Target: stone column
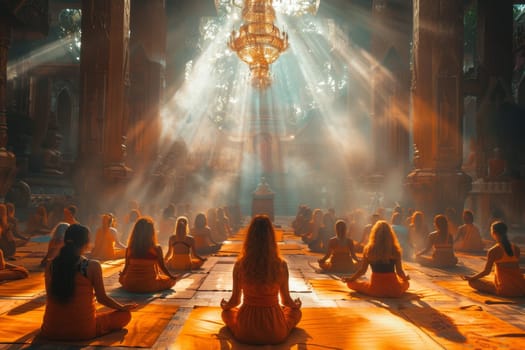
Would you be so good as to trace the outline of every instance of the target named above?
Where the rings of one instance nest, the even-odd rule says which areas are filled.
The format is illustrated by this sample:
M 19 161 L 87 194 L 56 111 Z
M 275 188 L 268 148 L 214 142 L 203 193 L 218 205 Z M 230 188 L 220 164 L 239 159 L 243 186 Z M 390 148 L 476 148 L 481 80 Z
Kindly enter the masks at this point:
M 83 204 L 94 212 L 102 202 L 97 196 L 105 197 L 103 204 L 109 210 L 114 210 L 113 199 L 117 205 L 126 199 L 121 198 L 124 187 L 131 175 L 131 169 L 127 167 L 125 160 L 126 152 L 124 145 L 126 132 L 127 92 L 129 84 L 128 73 L 129 19 L 130 9 L 129 0 L 82 0 L 82 44 L 80 70 L 81 89 L 80 142 L 76 181 L 82 198 L 89 202 Z
M 461 212 L 467 194 L 471 187 L 471 178 L 461 171 L 462 153 L 463 75 L 463 2 L 454 0 L 414 0 L 413 59 L 412 104 L 413 132 L 414 145 L 417 149 L 414 159 L 414 170 L 406 177 L 406 188 L 412 199 L 415 208 L 424 210 L 428 216 L 444 212 L 445 208 L 452 207 Z
M 383 177 L 395 176 L 399 180 L 408 172 L 409 140 L 409 124 L 410 58 L 411 14 L 412 10 L 411 1 L 374 0 L 372 4 L 372 18 L 373 22 L 370 52 L 377 62 L 372 71 L 372 109 L 374 152 L 374 174 Z M 399 197 L 393 199 L 399 201 Z
M 493 154 L 494 148 L 503 146 L 495 139 L 493 126 L 501 116 L 500 107 L 504 100 L 511 100 L 511 84 L 514 64 L 513 63 L 513 0 L 501 0 L 497 1 L 483 0 L 478 0 L 477 43 L 478 61 L 478 76 L 476 80 L 478 103 L 478 109 L 476 119 L 477 140 L 476 145 L 476 176 L 482 178 L 488 176 L 488 160 Z M 501 150 L 505 153 L 511 153 L 506 150 Z M 510 154 L 504 154 L 506 159 Z
M 82 4 L 82 33 L 81 78 L 82 93 L 81 110 L 81 137 L 80 148 L 81 158 L 94 160 L 103 167 L 105 174 L 109 179 L 127 177 L 129 170 L 125 165 L 122 143 L 125 135 L 126 91 L 128 83 L 129 7 L 129 0 L 115 0 L 111 1 L 97 0 L 84 0 Z
M 159 139 L 161 134 L 160 111 L 163 99 L 163 91 L 165 83 L 166 49 L 166 17 L 165 0 L 132 0 L 130 24 L 131 28 L 130 49 L 131 54 L 130 67 L 131 86 L 129 103 L 130 107 L 128 134 L 129 156 L 134 159 L 134 164 L 149 168 L 148 164 L 157 158 Z
M 15 177 L 16 161 L 14 154 L 10 152 L 6 149 L 7 145 L 7 95 L 6 91 L 7 87 L 7 67 L 8 53 L 11 37 L 11 27 L 7 17 L 0 15 L 0 198 L 4 197 L 12 183 Z

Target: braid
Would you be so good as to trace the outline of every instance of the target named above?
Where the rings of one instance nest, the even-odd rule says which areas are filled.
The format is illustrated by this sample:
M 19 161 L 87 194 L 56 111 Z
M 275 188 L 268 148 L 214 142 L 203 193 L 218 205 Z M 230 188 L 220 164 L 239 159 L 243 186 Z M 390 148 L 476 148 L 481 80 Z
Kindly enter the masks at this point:
M 75 289 L 75 277 L 77 270 L 77 264 L 80 258 L 81 249 L 89 242 L 89 231 L 87 227 L 77 224 L 73 224 L 68 227 L 65 233 L 64 240 L 64 245 L 61 249 L 58 256 L 51 262 L 50 270 L 51 274 L 51 280 L 50 295 L 58 301 L 64 303 L 70 300 L 74 293 Z
M 503 247 L 507 255 L 512 256 L 514 256 L 514 254 L 511 243 L 510 242 L 507 235 L 507 226 L 504 222 L 499 221 L 495 222 L 491 225 L 491 230 L 498 236 L 499 240 L 499 241 Z

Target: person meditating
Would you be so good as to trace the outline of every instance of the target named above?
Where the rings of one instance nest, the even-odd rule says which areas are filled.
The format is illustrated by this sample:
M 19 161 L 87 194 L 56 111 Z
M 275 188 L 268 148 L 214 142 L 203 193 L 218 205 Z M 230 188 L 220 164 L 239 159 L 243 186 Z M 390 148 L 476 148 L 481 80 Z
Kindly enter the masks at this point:
M 326 255 L 319 259 L 318 261 L 320 268 L 328 272 L 351 272 L 356 269 L 358 261 L 354 247 L 353 240 L 346 237 L 347 226 L 344 220 L 338 220 L 335 225 L 336 236 L 331 238 L 328 242 Z
M 29 272 L 26 268 L 8 263 L 5 261 L 3 252 L 0 248 L 0 282 L 4 282 L 4 281 L 21 279 L 29 277 Z
M 370 235 L 369 240 L 363 250 L 363 258 L 361 262 L 361 268 L 349 277 L 342 280 L 347 283 L 349 288 L 361 293 L 377 297 L 400 297 L 409 288 L 409 276 L 406 275 L 402 267 L 402 251 L 394 232 L 386 221 L 380 220 L 373 225 Z M 370 264 L 372 271 L 370 281 L 357 281 L 357 279 L 366 273 Z
M 0 203 L 0 248 L 3 252 L 5 259 L 10 260 L 15 260 L 14 256 L 16 252 L 16 241 L 8 221 L 7 209 L 6 204 Z
M 416 262 L 424 266 L 439 267 L 452 267 L 457 264 L 458 260 L 454 253 L 453 244 L 453 238 L 448 229 L 448 222 L 446 217 L 442 214 L 434 216 L 434 225 L 437 230 L 432 232 L 428 235 L 427 242 L 427 246 L 422 250 L 416 254 Z M 426 253 L 433 248 L 433 252 L 431 257 L 423 255 Z
M 54 259 L 58 254 L 60 250 L 64 244 L 64 235 L 69 225 L 77 223 L 78 225 L 78 222 L 75 217 L 77 209 L 75 205 L 69 205 L 63 209 L 63 220 L 59 222 L 55 225 L 51 231 L 50 235 L 50 239 L 48 243 L 47 253 L 41 261 L 40 265 L 44 266 Z
M 240 256 L 234 264 L 232 293 L 229 301 L 221 299 L 222 315 L 223 321 L 239 342 L 251 344 L 276 344 L 284 342 L 301 318 L 301 302 L 299 298 L 293 300 L 289 294 L 288 278 L 289 274 L 286 261 L 280 256 L 272 223 L 267 215 L 257 215 L 252 220 L 249 226 Z M 243 300 L 242 305 L 238 307 L 241 302 L 241 295 Z M 282 305 L 279 304 L 279 294 Z
M 454 241 L 454 248 L 456 251 L 471 252 L 478 252 L 482 251 L 484 247 L 480 232 L 477 226 L 474 225 L 474 217 L 472 211 L 466 209 L 463 213 L 463 220 L 464 224 L 459 227 L 456 235 Z
M 95 243 L 90 256 L 102 260 L 109 260 L 123 258 L 125 254 L 125 250 L 126 246 L 119 241 L 118 237 L 118 233 L 115 227 L 115 217 L 110 213 L 102 215 L 102 224 L 95 237 Z
M 468 281 L 469 285 L 476 290 L 496 295 L 510 297 L 525 296 L 525 278 L 521 271 L 519 266 L 520 250 L 518 246 L 510 242 L 507 236 L 507 226 L 504 222 L 498 221 L 491 224 L 491 236 L 496 240 L 496 244 L 489 249 L 487 253 L 487 259 L 484 270 L 472 276 L 463 276 L 462 278 Z M 482 278 L 490 273 L 494 264 L 495 266 L 494 282 Z
M 89 231 L 87 227 L 77 224 L 73 224 L 66 229 L 64 240 L 65 244 L 61 249 L 59 254 L 45 269 L 46 306 L 41 329 L 41 335 L 47 339 L 58 340 L 84 340 L 100 336 L 125 327 L 131 319 L 130 309 L 136 308 L 137 304 L 121 304 L 106 294 L 100 263 L 96 260 L 90 260 L 82 256 L 89 244 Z M 97 302 L 113 310 L 102 312 L 96 312 L 95 296 Z
M 125 262 L 124 268 L 120 275 L 119 280 L 124 290 L 136 293 L 151 293 L 168 289 L 174 286 L 177 280 L 177 276 L 171 274 L 165 265 L 161 246 L 157 242 L 157 237 L 153 219 L 149 217 L 141 217 L 136 222 L 131 233 L 126 251 Z
M 217 252 L 221 248 L 222 244 L 216 243 L 213 239 L 211 230 L 207 223 L 207 219 L 205 213 L 199 213 L 195 216 L 194 223 L 194 227 L 190 231 L 191 235 L 195 241 L 195 251 L 199 254 L 211 254 Z
M 175 227 L 175 235 L 172 235 L 169 239 L 169 244 L 168 251 L 165 258 L 166 264 L 169 268 L 176 270 L 194 270 L 200 268 L 206 259 L 198 255 L 195 250 L 195 242 L 192 236 L 187 235 L 189 231 L 188 224 L 188 218 L 182 216 L 177 219 Z

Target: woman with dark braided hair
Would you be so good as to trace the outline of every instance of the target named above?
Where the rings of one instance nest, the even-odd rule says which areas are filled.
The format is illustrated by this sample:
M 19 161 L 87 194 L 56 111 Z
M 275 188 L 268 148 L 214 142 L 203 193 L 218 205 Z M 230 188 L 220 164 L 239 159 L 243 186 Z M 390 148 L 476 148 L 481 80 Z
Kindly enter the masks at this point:
M 484 292 L 497 295 L 510 297 L 525 296 L 525 278 L 520 270 L 519 263 L 520 251 L 519 247 L 509 241 L 507 235 L 507 225 L 500 221 L 496 221 L 491 226 L 491 235 L 496 240 L 496 244 L 488 250 L 485 268 L 480 272 L 472 276 L 463 276 L 463 279 L 468 281 L 469 285 L 475 289 Z M 495 266 L 494 282 L 482 278 L 490 273 L 494 264 Z
M 45 279 L 47 298 L 41 333 L 43 337 L 55 340 L 82 340 L 97 337 L 121 329 L 128 324 L 131 319 L 130 309 L 136 308 L 136 304 L 121 304 L 106 294 L 103 282 L 102 271 L 100 264 L 97 260 L 89 260 L 82 256 L 89 244 L 89 231 L 87 227 L 77 224 L 72 224 L 67 228 L 64 238 L 64 245 L 55 259 L 46 266 Z M 95 296 L 97 302 L 114 310 L 103 312 L 96 312 Z
M 228 302 L 222 298 L 221 305 L 223 310 L 222 319 L 238 341 L 251 344 L 276 344 L 285 341 L 292 330 L 300 321 L 302 314 L 300 310 L 301 302 L 299 298 L 292 299 L 289 292 L 288 279 L 289 275 L 286 261 L 280 256 L 272 223 L 267 215 L 257 215 L 252 220 L 248 228 L 242 251 L 233 268 L 233 281 L 232 294 Z M 242 305 L 237 307 L 241 302 L 241 295 L 243 298 Z M 279 304 L 279 294 L 281 302 L 284 306 Z

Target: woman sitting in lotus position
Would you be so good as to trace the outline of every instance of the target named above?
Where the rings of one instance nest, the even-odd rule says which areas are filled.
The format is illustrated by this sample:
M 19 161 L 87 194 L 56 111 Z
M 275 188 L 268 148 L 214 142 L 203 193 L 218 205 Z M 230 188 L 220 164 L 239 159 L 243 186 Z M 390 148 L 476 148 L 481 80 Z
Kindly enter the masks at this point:
M 437 230 L 432 232 L 428 235 L 427 242 L 427 246 L 422 250 L 416 254 L 416 262 L 422 265 L 434 267 L 452 267 L 457 264 L 458 260 L 454 253 L 453 244 L 453 237 L 448 230 L 448 222 L 446 216 L 442 215 L 436 215 L 434 218 L 434 225 Z M 432 256 L 425 256 L 424 254 L 431 250 L 432 248 Z
M 507 235 L 507 225 L 501 221 L 497 221 L 491 225 L 491 234 L 497 243 L 487 251 L 487 260 L 484 270 L 473 276 L 463 276 L 463 279 L 467 280 L 470 286 L 475 289 L 484 292 L 497 295 L 510 297 L 525 296 L 525 279 L 520 269 L 519 263 L 520 251 L 519 247 L 509 241 Z M 495 265 L 494 281 L 490 281 L 482 278 L 491 272 L 493 265 Z
M 380 220 L 375 223 L 371 231 L 369 240 L 363 251 L 363 256 L 360 269 L 354 273 L 351 277 L 344 279 L 349 288 L 361 293 L 378 297 L 400 297 L 409 288 L 409 276 L 404 273 L 402 266 L 402 253 L 396 236 L 390 226 L 386 221 Z M 366 273 L 370 264 L 372 271 L 370 281 L 357 281 L 358 278 Z
M 68 227 L 65 233 L 64 244 L 58 256 L 46 266 L 45 277 L 45 284 L 47 296 L 44 316 L 41 333 L 45 338 L 57 340 L 81 340 L 93 338 L 122 328 L 128 324 L 131 319 L 131 311 L 137 304 L 122 304 L 107 295 L 104 287 L 101 267 L 99 262 L 95 260 L 89 260 L 82 256 L 89 244 L 89 230 L 85 226 L 74 224 Z M 113 310 L 102 312 L 96 312 L 95 296 L 97 302 Z
M 6 262 L 4 258 L 3 252 L 0 248 L 0 282 L 11 280 L 14 280 L 26 278 L 30 275 L 27 269 L 21 266 L 14 265 Z
M 194 226 L 190 231 L 195 241 L 195 249 L 198 254 L 211 254 L 217 252 L 221 248 L 221 244 L 217 243 L 213 239 L 211 230 L 207 223 L 207 219 L 205 213 L 198 213 L 195 217 L 194 222 Z
M 285 341 L 291 331 L 300 321 L 302 314 L 300 310 L 301 302 L 298 298 L 294 300 L 290 297 L 288 282 L 289 273 L 286 261 L 281 258 L 275 238 L 275 233 L 270 219 L 265 215 L 257 215 L 252 220 L 248 228 L 241 254 L 234 265 L 232 294 L 228 302 L 222 298 L 221 305 L 223 310 L 222 319 L 238 341 L 250 344 L 276 344 Z M 279 295 L 281 302 L 284 306 L 279 305 Z M 238 307 L 241 302 L 241 295 L 243 300 L 242 305 Z
M 352 239 L 346 237 L 347 226 L 344 220 L 338 220 L 335 225 L 336 236 L 331 238 L 328 242 L 327 252 L 322 258 L 318 260 L 320 268 L 329 272 L 352 272 L 357 266 L 358 260 L 355 254 L 354 244 Z
M 130 292 L 141 293 L 150 293 L 169 289 L 175 285 L 177 277 L 171 274 L 165 265 L 161 246 L 157 244 L 157 239 L 153 219 L 146 217 L 141 217 L 136 222 L 132 231 L 126 251 L 125 264 L 124 268 L 120 276 L 119 281 L 124 289 Z
M 125 250 L 126 246 L 119 241 L 118 237 L 118 233 L 115 227 L 115 222 L 116 220 L 113 214 L 110 213 L 102 215 L 102 225 L 97 231 L 94 247 L 91 252 L 91 257 L 103 260 L 107 260 L 123 258 L 125 254 Z
M 165 258 L 166 264 L 169 268 L 177 270 L 194 270 L 200 268 L 206 260 L 198 255 L 195 250 L 195 242 L 192 236 L 187 235 L 189 231 L 188 224 L 188 220 L 186 217 L 182 216 L 177 219 L 175 227 L 175 235 L 172 235 L 169 239 L 169 247 Z

